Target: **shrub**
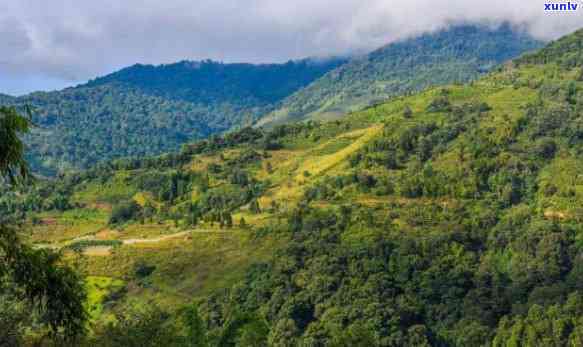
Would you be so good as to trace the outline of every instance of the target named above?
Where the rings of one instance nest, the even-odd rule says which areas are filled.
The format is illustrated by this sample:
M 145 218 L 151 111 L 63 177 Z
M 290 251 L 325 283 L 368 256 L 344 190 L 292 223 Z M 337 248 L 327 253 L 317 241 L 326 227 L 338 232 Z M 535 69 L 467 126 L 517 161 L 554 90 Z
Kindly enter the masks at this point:
M 117 224 L 125 222 L 134 219 L 140 214 L 141 208 L 135 201 L 131 200 L 132 201 L 123 201 L 117 204 L 113 207 L 111 215 L 109 220 L 109 224 Z
M 156 270 L 156 266 L 152 265 L 150 265 L 142 261 L 140 261 L 135 264 L 134 269 L 134 273 L 136 278 L 141 279 L 145 278 L 149 276 Z
M 440 112 L 450 112 L 452 109 L 451 104 L 449 100 L 446 96 L 441 96 L 437 97 L 429 104 L 427 108 L 427 112 L 433 113 Z
M 555 142 L 551 139 L 542 139 L 542 140 L 538 142 L 536 147 L 535 150 L 537 155 L 545 159 L 551 159 L 554 157 L 557 150 L 557 146 Z
M 405 106 L 403 113 L 404 118 L 408 118 L 407 119 L 412 117 L 413 113 L 410 107 L 410 106 L 406 105 L 408 106 Z

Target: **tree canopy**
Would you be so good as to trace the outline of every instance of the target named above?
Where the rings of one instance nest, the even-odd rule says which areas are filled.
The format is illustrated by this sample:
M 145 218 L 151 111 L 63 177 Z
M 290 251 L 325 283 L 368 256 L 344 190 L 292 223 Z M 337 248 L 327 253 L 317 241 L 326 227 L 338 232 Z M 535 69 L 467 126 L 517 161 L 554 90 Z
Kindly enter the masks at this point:
M 25 333 L 25 329 L 28 324 L 39 324 L 46 327 L 50 336 L 57 339 L 73 339 L 85 330 L 86 315 L 84 305 L 85 289 L 78 275 L 70 268 L 61 264 L 60 255 L 48 250 L 34 249 L 22 243 L 18 235 L 17 227 L 0 223 L 0 300 L 3 304 L 0 308 L 0 314 L 12 318 L 7 320 L 0 320 L 0 344 L 12 345 L 18 343 Z M 30 128 L 31 124 L 29 119 L 20 115 L 14 108 L 0 107 L 0 176 L 1 184 L 20 184 L 30 176 L 24 156 L 24 146 L 21 138 Z M 29 314 L 24 313 L 28 310 Z

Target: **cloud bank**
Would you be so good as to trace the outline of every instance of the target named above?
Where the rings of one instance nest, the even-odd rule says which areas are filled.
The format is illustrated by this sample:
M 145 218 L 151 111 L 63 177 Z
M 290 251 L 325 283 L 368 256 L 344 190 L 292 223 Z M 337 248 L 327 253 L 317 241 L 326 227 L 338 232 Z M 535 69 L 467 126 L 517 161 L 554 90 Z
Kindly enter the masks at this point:
M 433 31 L 452 24 L 470 22 L 497 23 L 508 21 L 542 39 L 553 39 L 583 26 L 583 8 L 573 13 L 544 13 L 544 1 L 538 0 L 365 0 L 162 0 L 111 0 L 89 1 L 67 0 L 20 0 L 0 2 L 0 93 L 2 88 L 10 90 L 11 80 L 61 81 L 65 84 L 85 80 L 136 63 L 167 63 L 185 59 L 199 60 L 208 58 L 228 62 L 278 62 L 309 56 L 330 56 L 370 50 L 387 43 L 428 31 Z M 571 0 L 578 3 L 583 7 L 583 1 Z

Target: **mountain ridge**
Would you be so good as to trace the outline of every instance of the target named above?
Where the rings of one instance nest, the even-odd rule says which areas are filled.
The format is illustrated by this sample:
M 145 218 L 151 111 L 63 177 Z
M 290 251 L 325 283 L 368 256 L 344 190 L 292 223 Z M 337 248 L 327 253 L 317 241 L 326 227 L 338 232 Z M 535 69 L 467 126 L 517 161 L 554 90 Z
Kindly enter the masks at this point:
M 294 90 L 309 83 L 313 78 L 309 75 L 310 69 L 320 69 L 326 70 L 333 66 L 340 66 L 349 59 L 337 57 L 331 57 L 326 59 L 317 59 L 309 58 L 278 64 L 224 63 L 210 60 L 196 61 L 185 60 L 176 63 L 156 65 L 138 64 L 125 68 L 108 75 L 91 80 L 82 86 L 93 87 L 113 82 L 135 86 L 158 96 L 188 101 L 200 101 L 202 96 L 209 97 L 208 92 L 227 93 L 231 90 L 239 93 L 237 97 L 254 97 L 263 101 L 271 103 L 278 101 L 289 93 L 287 89 Z M 191 81 L 196 81 L 211 84 L 210 89 L 203 93 L 195 89 Z M 290 79 L 288 75 L 294 75 L 294 79 Z M 294 67 L 289 71 L 284 71 L 290 67 Z M 196 95 L 197 91 L 204 95 Z M 203 102 L 211 102 L 203 98 Z M 168 86 L 168 82 L 175 83 Z M 149 82 L 144 85 L 143 81 Z
M 291 121 L 311 119 L 334 119 L 346 114 L 382 101 L 390 97 L 421 90 L 430 86 L 460 82 L 466 82 L 477 77 L 497 65 L 524 52 L 541 47 L 542 43 L 505 23 L 494 29 L 488 26 L 467 24 L 448 27 L 433 33 L 423 34 L 413 38 L 395 42 L 382 47 L 362 57 L 353 60 L 326 74 L 305 88 L 300 90 L 284 100 L 280 109 L 261 119 L 257 125 L 281 124 Z
M 14 105 L 29 105 L 34 108 L 33 121 L 37 126 L 28 138 L 30 148 L 29 159 L 36 172 L 49 175 L 64 171 L 85 168 L 99 161 L 119 157 L 151 155 L 177 149 L 188 140 L 202 138 L 253 122 L 261 115 L 268 112 L 283 97 L 345 61 L 340 58 L 314 61 L 308 59 L 280 64 L 253 65 L 249 64 L 224 64 L 210 61 L 196 62 L 184 62 L 155 66 L 135 65 L 80 85 L 53 92 L 35 92 L 21 97 L 5 99 L 6 103 Z
M 474 78 L 494 65 L 489 54 L 499 58 L 516 55 L 539 44 L 530 38 L 521 35 L 504 26 L 495 30 L 477 26 L 469 25 L 449 29 L 436 34 L 427 35 L 386 46 L 365 56 L 348 61 L 344 58 L 296 60 L 283 64 L 227 64 L 211 61 L 184 61 L 172 64 L 152 65 L 137 64 L 77 86 L 54 92 L 39 92 L 4 101 L 16 105 L 29 104 L 34 107 L 33 120 L 37 126 L 27 140 L 30 150 L 28 157 L 35 172 L 50 176 L 62 172 L 86 168 L 100 161 L 123 157 L 136 157 L 152 155 L 178 149 L 184 143 L 222 133 L 239 127 L 253 124 L 264 125 L 276 118 L 275 123 L 303 119 L 316 109 L 322 109 L 322 119 L 336 118 L 351 110 L 356 110 L 384 100 L 388 97 L 435 85 Z M 393 79 L 380 81 L 379 77 L 388 75 Z M 291 111 L 280 114 L 291 104 Z M 493 45 L 494 53 L 488 51 Z
M 12 101 L 16 98 L 13 96 L 9 95 L 0 93 L 0 103 L 7 103 Z

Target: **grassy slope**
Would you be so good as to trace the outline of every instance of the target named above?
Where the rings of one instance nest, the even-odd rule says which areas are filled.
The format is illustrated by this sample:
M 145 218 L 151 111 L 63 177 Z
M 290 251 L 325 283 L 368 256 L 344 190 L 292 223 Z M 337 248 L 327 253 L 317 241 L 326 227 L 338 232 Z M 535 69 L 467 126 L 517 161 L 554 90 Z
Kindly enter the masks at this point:
M 278 223 L 279 218 L 288 214 L 301 200 L 306 190 L 331 176 L 366 171 L 397 179 L 404 169 L 388 170 L 376 166 L 351 168 L 348 162 L 349 157 L 381 137 L 397 139 L 415 125 L 435 123 L 439 126 L 447 123 L 449 115 L 445 112 L 427 113 L 428 105 L 442 93 L 441 89 L 431 89 L 413 96 L 405 97 L 355 113 L 341 121 L 331 122 L 283 139 L 283 149 L 267 152 L 267 157 L 245 169 L 258 180 L 271 182 L 259 200 L 263 213 L 251 214 L 246 206 L 239 207 L 232 216 L 236 221 L 244 218 L 253 227 Z M 225 230 L 203 223 L 196 228 L 190 237 L 150 244 L 126 245 L 116 248 L 107 256 L 87 256 L 79 260 L 84 273 L 93 276 L 104 276 L 126 281 L 133 301 L 144 302 L 152 300 L 169 305 L 181 304 L 217 289 L 227 287 L 242 276 L 245 268 L 255 261 L 269 258 L 275 248 L 285 242 L 286 236 L 274 235 L 256 239 L 254 232 L 237 228 Z M 499 71 L 468 85 L 448 87 L 448 99 L 457 106 L 473 102 L 486 102 L 492 110 L 481 114 L 475 125 L 491 142 L 503 145 L 495 160 L 504 165 L 513 153 L 507 142 L 510 137 L 516 147 L 528 148 L 532 142 L 525 133 L 515 130 L 527 116 L 527 106 L 539 100 L 541 81 L 561 83 L 575 79 L 580 72 L 578 68 L 565 70 L 550 62 L 545 65 L 523 64 L 519 67 L 509 65 Z M 107 204 L 113 200 L 138 195 L 138 201 L 149 195 L 125 183 L 124 179 L 137 173 L 119 171 L 103 185 L 90 181 L 78 185 L 74 196 L 77 203 L 100 208 L 47 216 L 58 222 L 34 228 L 32 239 L 37 242 L 63 242 L 72 237 L 108 230 L 104 216 Z M 581 161 L 559 141 L 559 151 L 555 158 L 538 172 L 536 180 L 540 182 L 534 203 L 546 218 L 568 221 L 576 217 L 583 202 L 583 186 L 577 173 L 581 170 Z M 315 206 L 329 206 L 348 204 L 366 206 L 376 213 L 385 214 L 397 206 L 405 212 L 393 222 L 404 230 L 423 230 L 424 225 L 413 223 L 409 214 L 424 206 L 460 206 L 473 201 L 459 192 L 436 198 L 407 199 L 394 194 L 371 194 L 348 189 L 340 192 L 341 198 L 333 201 L 314 201 Z M 459 164 L 459 154 L 463 145 L 472 139 L 463 132 L 430 160 L 434 170 L 453 175 L 472 164 L 472 160 Z M 103 239 L 120 239 L 134 237 L 152 237 L 177 231 L 169 220 L 161 225 L 132 224 L 117 232 L 106 234 Z M 193 156 L 191 163 L 182 169 L 205 173 L 210 163 L 224 163 L 248 147 L 243 145 L 217 154 Z M 155 265 L 156 269 L 148 283 L 140 285 L 133 277 L 133 267 L 139 260 Z M 557 186 L 558 193 L 551 196 L 542 192 L 543 186 L 550 181 Z M 357 233 L 346 235 L 347 242 L 358 242 L 371 236 Z M 413 117 L 405 118 L 403 114 L 407 105 L 413 110 Z M 227 182 L 217 179 L 210 186 L 228 186 Z M 270 210 L 273 201 L 280 205 L 277 209 Z M 578 89 L 583 89 L 583 81 L 575 82 Z M 268 162 L 273 169 L 270 173 L 265 167 Z M 192 192 L 192 199 L 197 200 L 197 192 Z M 94 302 L 102 295 L 93 294 Z M 514 208 L 508 210 L 508 216 L 515 212 Z M 209 229 L 216 232 L 197 233 Z M 544 103 L 553 103 L 552 99 L 546 99 Z
M 110 289 L 110 284 L 102 284 L 100 289 L 94 282 L 126 283 L 129 290 L 127 297 L 134 303 L 144 303 L 153 300 L 169 307 L 184 303 L 220 288 L 225 288 L 242 278 L 244 271 L 251 263 L 269 258 L 275 248 L 285 241 L 285 236 L 274 235 L 256 240 L 252 231 L 237 228 L 226 230 L 203 223 L 194 228 L 176 228 L 170 220 L 164 223 L 128 224 L 114 231 L 107 223 L 112 201 L 133 197 L 139 202 L 152 194 L 140 193 L 133 187 L 125 184 L 124 179 L 131 176 L 133 172 L 119 171 L 105 183 L 88 182 L 78 185 L 73 195 L 73 202 L 87 207 L 62 213 L 48 212 L 39 214 L 40 224 L 33 227 L 31 241 L 41 245 L 49 244 L 54 247 L 63 247 L 87 238 L 101 240 L 154 239 L 160 236 L 189 231 L 192 235 L 151 243 L 143 243 L 110 247 L 106 253 L 99 252 L 99 247 L 88 247 L 80 256 L 71 251 L 67 251 L 70 260 L 79 264 L 80 269 L 88 276 L 92 317 L 102 320 L 100 302 Z M 349 126 L 349 130 L 344 131 L 344 126 L 324 126 L 313 139 L 297 138 L 289 139 L 286 150 L 271 151 L 269 161 L 276 170 L 270 174 L 261 166 L 250 169 L 258 179 L 269 179 L 273 183 L 259 201 L 264 212 L 252 215 L 245 206 L 232 215 L 235 221 L 244 218 L 251 228 L 278 222 L 278 217 L 266 210 L 273 199 L 289 209 L 297 204 L 309 184 L 323 175 L 338 169 L 345 163 L 347 156 L 358 150 L 375 136 L 383 128 L 378 124 L 364 121 Z M 145 287 L 137 284 L 134 278 L 134 265 L 140 262 L 156 265 L 156 270 Z M 192 158 L 191 171 L 204 171 L 210 162 L 221 162 L 217 155 L 211 157 L 203 155 Z M 226 159 L 240 151 L 236 149 L 223 154 Z M 303 176 L 305 171 L 310 172 L 310 177 Z M 216 186 L 225 184 L 217 181 Z

